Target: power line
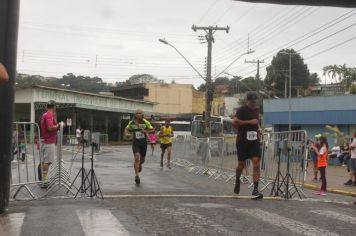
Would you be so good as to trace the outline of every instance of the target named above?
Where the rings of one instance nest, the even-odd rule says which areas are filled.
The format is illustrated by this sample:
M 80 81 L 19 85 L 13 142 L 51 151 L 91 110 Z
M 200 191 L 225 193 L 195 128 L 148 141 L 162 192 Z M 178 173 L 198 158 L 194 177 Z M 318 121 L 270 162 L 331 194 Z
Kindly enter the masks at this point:
M 281 21 L 280 23 L 270 29 L 272 31 L 265 33 L 264 33 L 259 36 L 260 38 L 254 42 L 252 39 L 251 47 L 255 49 L 259 46 L 263 45 L 265 43 L 270 39 L 277 35 L 278 35 L 282 32 L 284 27 L 284 31 L 290 24 L 295 24 L 299 22 L 304 19 L 303 14 L 307 12 L 309 10 L 313 8 L 311 7 L 308 8 L 304 9 L 303 8 L 301 12 L 295 12 L 291 18 L 286 22 Z M 317 8 L 313 10 L 315 11 L 310 12 L 307 16 L 311 15 L 314 12 L 321 8 Z M 256 45 L 258 42 L 263 42 L 257 45 Z M 282 24 L 282 25 L 280 24 L 281 22 Z
M 327 23 L 322 25 L 311 31 L 287 43 L 282 46 L 267 52 L 260 56 L 261 57 L 265 59 L 265 60 L 271 57 L 278 51 L 286 47 L 291 47 L 303 42 L 308 39 L 315 35 L 319 34 L 327 29 L 332 28 L 330 27 L 334 26 L 356 14 L 356 13 L 349 15 L 351 13 L 355 11 L 356 9 L 354 9 L 350 11 L 336 18 L 335 18 Z M 245 70 L 249 68 L 246 68 L 242 70 Z
M 331 50 L 341 46 L 347 43 L 356 39 L 356 36 L 352 37 L 344 41 L 333 46 L 323 50 L 311 55 L 305 59 L 307 60 L 319 55 L 327 52 Z
M 284 21 L 284 20 L 288 18 L 296 12 L 292 12 L 296 9 L 297 13 L 299 11 L 297 6 L 294 7 L 288 11 L 284 12 L 283 11 L 273 16 L 270 20 L 266 21 L 262 24 L 261 24 L 254 29 L 249 32 L 251 35 L 261 27 L 263 27 L 263 30 L 257 33 L 256 36 L 257 38 L 260 34 L 262 35 L 264 31 L 266 31 L 274 27 L 275 27 L 275 22 L 277 22 L 277 25 Z M 239 45 L 246 39 L 241 38 L 240 40 L 236 41 L 230 45 L 233 45 L 232 48 L 229 46 L 219 52 L 223 52 L 216 56 L 217 60 L 221 57 L 225 57 L 226 54 L 230 54 L 232 50 L 233 51 L 237 51 L 237 50 L 242 47 Z M 302 11 L 305 8 L 301 8 Z M 269 25 L 268 22 L 272 22 Z M 266 28 L 264 26 L 267 24 Z

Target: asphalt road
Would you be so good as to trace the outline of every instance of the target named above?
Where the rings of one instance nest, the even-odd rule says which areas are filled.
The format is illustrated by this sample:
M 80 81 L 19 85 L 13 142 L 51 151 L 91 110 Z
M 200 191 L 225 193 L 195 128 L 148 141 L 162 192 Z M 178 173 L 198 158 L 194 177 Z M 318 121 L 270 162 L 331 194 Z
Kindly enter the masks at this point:
M 66 199 L 58 198 L 64 191 L 59 191 L 41 200 L 27 201 L 11 201 L 8 213 L 0 217 L 0 235 L 44 235 L 48 236 L 71 235 L 288 235 L 355 235 L 356 217 L 356 206 L 352 204 L 353 198 L 331 194 L 325 197 L 316 196 L 310 191 L 306 191 L 307 199 L 281 200 L 266 199 L 259 201 L 247 199 L 232 199 L 233 184 L 218 180 L 214 180 L 205 175 L 196 175 L 179 166 L 175 166 L 171 169 L 160 168 L 158 151 L 152 156 L 148 155 L 141 174 L 141 182 L 139 186 L 135 185 L 132 164 L 132 156 L 130 147 L 115 147 L 95 156 L 95 169 L 105 200 L 80 197 L 76 199 Z M 71 168 L 72 154 L 68 152 L 64 155 L 66 169 L 71 169 L 73 179 L 80 166 L 80 154 L 76 157 Z M 241 195 L 249 196 L 252 190 L 243 184 Z M 89 168 L 89 149 L 87 151 L 85 168 Z M 45 190 L 36 189 L 35 194 Z

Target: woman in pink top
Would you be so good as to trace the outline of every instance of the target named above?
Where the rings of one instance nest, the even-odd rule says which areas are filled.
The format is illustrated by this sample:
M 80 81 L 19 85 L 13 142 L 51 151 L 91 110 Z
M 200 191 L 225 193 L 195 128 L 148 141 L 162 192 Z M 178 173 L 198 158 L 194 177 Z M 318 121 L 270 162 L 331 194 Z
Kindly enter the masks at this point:
M 151 133 L 149 133 L 148 137 L 151 144 L 152 156 L 153 156 L 155 145 L 157 142 L 157 135 L 155 130 Z

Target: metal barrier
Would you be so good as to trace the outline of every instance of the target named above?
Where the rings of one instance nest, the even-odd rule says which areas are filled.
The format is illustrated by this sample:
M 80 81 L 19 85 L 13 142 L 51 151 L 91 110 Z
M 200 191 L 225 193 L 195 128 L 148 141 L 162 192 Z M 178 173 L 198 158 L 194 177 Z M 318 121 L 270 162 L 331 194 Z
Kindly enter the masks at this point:
M 63 135 L 62 138 L 62 145 L 78 145 L 78 141 L 77 140 L 76 135 Z M 102 134 L 101 132 L 100 137 L 100 141 L 99 145 L 102 146 L 108 146 L 108 134 Z M 88 147 L 91 142 L 91 137 L 89 137 L 88 143 Z
M 290 132 L 285 132 L 267 133 L 263 135 L 261 161 L 261 174 L 260 181 L 261 191 L 268 190 L 272 190 L 272 184 L 275 183 L 277 173 L 280 173 L 284 178 L 288 173 L 295 184 L 291 184 L 285 192 L 291 191 L 294 188 L 303 193 L 302 189 L 306 175 L 307 155 L 307 135 L 306 131 L 292 131 Z M 235 182 L 235 172 L 237 161 L 235 137 L 221 137 L 201 138 L 191 137 L 183 142 L 175 142 L 173 146 L 173 164 L 187 168 L 189 172 L 199 175 L 206 175 L 210 178 L 216 180 L 222 180 L 226 182 Z M 248 160 L 246 167 L 241 177 L 242 183 L 248 184 L 249 189 L 253 186 L 252 167 L 250 160 Z M 287 139 L 288 152 L 281 152 L 281 142 Z M 281 185 L 283 178 L 276 184 Z
M 263 138 L 261 170 L 261 175 L 266 181 L 265 187 L 268 188 L 271 184 L 279 186 L 286 180 L 288 180 L 287 185 L 287 189 L 284 189 L 282 194 L 288 194 L 294 187 L 294 192 L 299 192 L 305 195 L 303 191 L 304 183 L 306 177 L 307 165 L 307 156 L 308 152 L 307 143 L 308 138 L 306 130 L 297 131 L 277 132 L 265 134 Z M 292 182 L 288 187 L 288 182 Z
M 42 165 L 38 166 L 41 162 L 40 143 L 40 129 L 38 124 L 29 122 L 14 122 L 13 125 L 14 126 L 12 138 L 11 182 L 11 190 L 12 194 L 11 198 L 15 199 L 21 191 L 22 189 L 26 190 L 28 195 L 33 199 L 37 198 L 36 197 L 34 191 L 34 187 L 41 183 L 40 179 L 38 175 L 38 168 L 43 169 Z
M 49 172 L 49 184 L 47 190 L 47 192 L 41 197 L 45 197 L 49 195 L 53 192 L 58 192 L 61 188 L 65 188 L 67 190 L 65 194 L 68 194 L 69 192 L 73 195 L 74 195 L 73 191 L 71 189 L 71 181 L 70 174 L 69 170 L 65 167 L 64 162 L 62 158 L 63 134 L 63 126 L 60 126 L 60 128 L 57 133 L 57 144 L 56 151 L 57 159 L 50 165 Z

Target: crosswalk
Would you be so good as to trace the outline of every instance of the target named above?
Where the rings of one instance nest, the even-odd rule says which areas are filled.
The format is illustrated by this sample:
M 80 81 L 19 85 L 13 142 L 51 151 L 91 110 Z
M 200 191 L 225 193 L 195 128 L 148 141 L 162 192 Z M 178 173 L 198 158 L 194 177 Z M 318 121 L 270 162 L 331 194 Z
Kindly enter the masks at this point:
M 353 229 L 356 225 L 356 217 L 351 214 L 343 211 L 342 209 L 310 209 L 306 212 L 313 218 L 323 220 L 330 219 L 336 227 L 332 226 L 325 228 L 325 224 L 318 225 L 317 221 L 309 222 L 300 216 L 288 214 L 285 212 L 280 212 L 253 207 L 238 207 L 230 205 L 222 205 L 221 212 L 225 212 L 229 211 L 233 215 L 248 222 L 254 222 L 257 228 L 263 223 L 263 227 L 271 232 L 288 232 L 292 235 L 303 235 L 310 236 L 325 235 L 329 236 L 348 235 L 352 235 Z M 244 229 L 230 224 L 223 221 L 218 222 L 211 213 L 207 214 L 201 213 L 202 206 L 185 204 L 179 206 L 158 208 L 158 210 L 167 220 L 186 228 L 198 235 L 244 235 Z M 121 220 L 109 209 L 98 208 L 96 209 L 82 209 L 78 210 L 74 209 L 71 214 L 75 214 L 80 224 L 73 225 L 67 222 L 72 227 L 81 227 L 74 232 L 80 231 L 84 236 L 118 236 L 141 235 L 139 234 L 130 232 L 132 226 L 127 227 L 127 222 Z M 27 213 L 10 213 L 0 217 L 0 235 L 22 236 L 23 235 L 37 235 L 29 233 L 31 230 L 31 225 L 25 223 L 27 218 L 31 218 L 31 212 Z M 64 235 L 71 235 L 71 228 L 66 227 L 66 218 L 57 220 L 63 225 Z M 135 218 L 137 222 L 134 222 L 135 227 L 140 227 L 140 216 L 129 216 Z M 150 220 L 154 224 L 155 218 L 153 215 L 150 219 L 145 219 L 145 225 Z M 46 236 L 52 236 L 51 231 L 47 231 Z M 147 227 L 145 231 L 142 235 L 147 234 Z M 210 211 L 215 211 L 219 205 Z M 342 230 L 346 229 L 346 235 Z M 346 224 L 348 228 L 342 227 Z M 68 217 L 68 222 L 72 219 Z M 47 219 L 39 219 L 44 221 Z M 242 222 L 235 222 L 237 224 Z

